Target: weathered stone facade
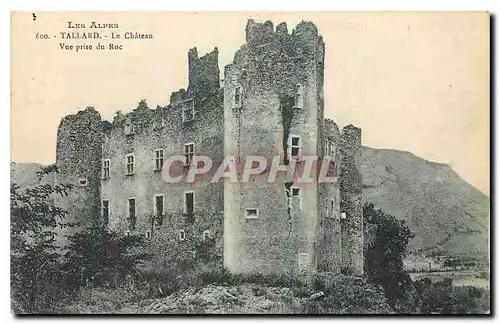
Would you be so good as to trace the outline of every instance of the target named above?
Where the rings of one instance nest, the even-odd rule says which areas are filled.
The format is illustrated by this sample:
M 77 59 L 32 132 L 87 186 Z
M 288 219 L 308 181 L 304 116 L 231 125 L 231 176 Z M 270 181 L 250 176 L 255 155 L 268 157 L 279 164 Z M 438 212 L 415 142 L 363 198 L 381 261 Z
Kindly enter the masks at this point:
M 259 23 L 249 20 L 246 30 L 246 42 L 236 53 L 232 64 L 225 67 L 223 83 L 219 79 L 218 49 L 200 58 L 195 47 L 188 52 L 189 82 L 187 89 L 172 93 L 169 106 L 150 109 L 143 100 L 134 111 L 126 114 L 117 113 L 112 122 L 101 121 L 99 114 L 91 108 L 63 119 L 59 128 L 57 162 L 61 169 L 60 181 L 74 183 L 80 189 L 66 204 L 72 216 L 86 224 L 98 222 L 114 230 L 145 235 L 161 259 L 161 250 L 174 239 L 189 239 L 206 231 L 211 235 L 216 235 L 225 266 L 234 273 L 290 273 L 318 271 L 340 272 L 342 267 L 349 267 L 358 275 L 362 274 L 362 234 L 361 181 L 359 174 L 360 130 L 352 126 L 345 127 L 341 133 L 333 121 L 324 119 L 323 83 L 325 46 L 316 26 L 309 22 L 301 22 L 290 34 L 284 22 L 275 28 L 271 22 Z M 202 176 L 192 183 L 185 181 L 170 184 L 164 181 L 158 160 L 161 151 L 162 160 L 188 152 L 211 157 L 217 167 L 225 156 L 233 156 L 239 171 L 248 156 L 261 156 L 270 162 L 261 175 L 251 177 L 247 183 L 224 180 L 212 183 L 209 176 Z M 299 157 L 309 156 L 332 157 L 329 174 L 336 179 L 331 183 L 318 183 L 315 175 L 310 184 L 278 176 L 277 182 L 268 182 L 271 161 L 277 156 L 281 157 L 281 164 L 295 165 L 297 173 L 301 174 L 307 162 Z M 191 165 L 178 167 L 178 174 L 186 176 Z M 313 162 L 310 174 L 317 175 L 321 166 Z M 84 178 L 89 182 L 84 186 L 77 182 Z
M 344 267 L 354 274 L 363 274 L 363 224 L 362 201 L 362 186 L 360 166 L 362 157 L 361 144 L 361 129 L 349 124 L 343 130 L 340 141 L 341 153 L 341 162 L 340 166 L 341 170 L 340 187 L 341 200 L 340 211 L 346 214 L 346 218 L 342 225 L 342 262 Z
M 102 125 L 100 114 L 94 108 L 88 108 L 73 115 L 67 116 L 62 119 L 59 125 L 57 139 L 56 162 L 60 172 L 56 176 L 56 183 L 74 184 L 74 189 L 69 192 L 68 196 L 55 195 L 55 202 L 68 212 L 65 223 L 79 222 L 83 227 L 99 221 L 95 216 L 100 214 L 101 181 L 102 147 L 103 140 Z M 73 227 L 66 227 L 63 233 L 59 233 L 58 239 L 63 245 L 66 241 L 64 235 L 69 235 L 77 229 Z

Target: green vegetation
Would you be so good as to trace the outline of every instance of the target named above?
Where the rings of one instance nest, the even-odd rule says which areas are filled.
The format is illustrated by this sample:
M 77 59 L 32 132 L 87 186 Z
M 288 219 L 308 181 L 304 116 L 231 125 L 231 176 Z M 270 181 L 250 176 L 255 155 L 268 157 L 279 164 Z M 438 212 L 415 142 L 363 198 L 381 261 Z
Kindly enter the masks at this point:
M 54 307 L 62 300 L 69 301 L 81 287 L 92 285 L 107 285 L 120 283 L 127 275 L 131 275 L 145 258 L 144 254 L 133 254 L 133 249 L 141 244 L 141 239 L 136 237 L 122 237 L 115 233 L 109 233 L 97 227 L 93 227 L 69 237 L 70 245 L 63 250 L 56 245 L 57 230 L 68 227 L 74 227 L 79 224 L 65 222 L 67 212 L 53 204 L 53 195 L 67 196 L 72 189 L 72 185 L 57 185 L 41 184 L 27 189 L 21 193 L 17 184 L 11 183 L 11 289 L 12 311 L 17 314 L 37 314 L 54 312 Z M 38 175 L 40 180 L 46 175 L 59 170 L 53 165 L 41 169 Z
M 421 312 L 427 314 L 486 314 L 490 309 L 490 300 L 489 291 L 479 288 L 468 286 L 464 286 L 458 287 L 452 286 L 451 280 L 443 280 L 434 284 L 428 279 L 422 279 L 414 283 L 421 299 Z
M 394 310 L 390 306 L 383 290 L 382 287 L 369 283 L 362 279 L 348 276 L 337 275 L 329 280 L 321 279 L 315 281 L 313 287 L 315 291 L 321 291 L 325 294 L 324 298 L 317 300 L 308 300 L 305 305 L 304 313 L 313 314 L 393 314 Z
M 467 286 L 459 287 L 452 286 L 452 280 L 448 279 L 433 284 L 428 278 L 413 282 L 403 267 L 403 260 L 407 253 L 407 245 L 409 240 L 413 235 L 404 221 L 398 220 L 393 216 L 374 208 L 374 204 L 365 204 L 363 209 L 365 225 L 365 268 L 368 281 L 382 286 L 393 310 L 398 313 L 443 314 L 483 314 L 489 312 L 489 291 L 481 288 Z
M 10 191 L 11 205 L 11 284 L 12 310 L 17 313 L 27 313 L 42 312 L 55 301 L 64 296 L 61 285 L 58 280 L 57 273 L 60 255 L 58 254 L 55 239 L 55 227 L 60 226 L 72 226 L 73 224 L 62 223 L 66 215 L 65 211 L 52 205 L 50 199 L 52 194 L 66 195 L 73 187 L 61 185 L 53 187 L 47 184 L 40 185 L 20 192 L 18 184 L 12 183 Z M 54 170 L 53 166 L 41 169 L 39 179 Z
M 124 236 L 113 232 L 109 232 L 98 226 L 94 226 L 83 231 L 75 234 L 70 238 L 70 242 L 61 264 L 61 269 L 65 276 L 66 280 L 65 284 L 67 288 L 77 288 L 83 285 L 104 286 L 118 286 L 122 279 L 136 275 L 138 267 L 149 257 L 146 253 L 135 252 L 135 249 L 143 244 L 144 240 L 143 236 L 134 236 L 136 235 Z
M 404 313 L 416 311 L 415 293 L 411 279 L 404 269 L 403 264 L 403 260 L 407 253 L 407 244 L 413 235 L 404 221 L 397 220 L 394 216 L 387 214 L 380 210 L 374 208 L 374 204 L 364 204 L 363 211 L 365 231 L 365 271 L 367 275 L 368 281 L 383 287 L 390 304 L 396 310 Z
M 348 275 L 332 274 L 308 276 L 232 275 L 223 268 L 221 251 L 216 239 L 221 233 L 203 239 L 200 231 L 207 224 L 200 224 L 198 233 L 194 222 L 192 239 L 181 242 L 175 239 L 157 264 L 153 263 L 144 251 L 148 249 L 142 237 L 121 235 L 94 226 L 73 235 L 64 249 L 59 249 L 56 244 L 56 230 L 79 225 L 65 221 L 66 212 L 53 204 L 52 195 L 66 196 L 73 186 L 40 184 L 21 192 L 16 184 L 11 184 L 11 286 L 12 308 L 15 313 L 96 312 L 115 312 L 136 302 L 136 312 L 147 312 L 156 310 L 152 308 L 140 308 L 148 301 L 167 298 L 175 306 L 181 300 L 181 304 L 164 312 L 205 312 L 207 308 L 222 307 L 226 311 L 246 312 L 256 303 L 263 306 L 257 311 L 265 313 L 350 314 L 434 313 L 443 314 L 480 314 L 489 312 L 489 290 L 472 287 L 453 287 L 450 280 L 434 283 L 427 279 L 413 282 L 403 268 L 403 259 L 407 252 L 407 244 L 412 235 L 405 222 L 374 208 L 374 204 L 366 204 L 363 209 L 365 224 L 365 278 L 356 278 Z M 53 166 L 41 169 L 39 177 L 58 170 Z M 204 293 L 215 297 L 207 302 Z

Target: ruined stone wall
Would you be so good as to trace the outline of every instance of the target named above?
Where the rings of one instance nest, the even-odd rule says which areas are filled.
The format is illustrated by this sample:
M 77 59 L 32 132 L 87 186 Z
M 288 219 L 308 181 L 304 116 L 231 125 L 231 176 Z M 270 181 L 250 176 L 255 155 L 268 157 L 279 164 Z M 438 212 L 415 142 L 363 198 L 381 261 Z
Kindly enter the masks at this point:
M 360 169 L 360 165 L 362 156 L 361 145 L 361 129 L 351 125 L 349 125 L 343 128 L 341 136 L 341 152 L 342 158 L 340 167 L 341 169 L 340 188 L 341 194 L 341 201 L 340 210 L 346 214 L 346 219 L 342 221 L 342 254 L 343 266 L 347 272 L 360 276 L 363 274 L 363 223 L 362 200 L 362 181 Z
M 186 179 L 189 169 L 178 162 L 171 167 L 172 176 L 182 175 L 183 179 L 178 183 L 168 183 L 164 181 L 161 171 L 155 169 L 155 150 L 163 149 L 164 159 L 176 155 L 184 155 L 184 144 L 195 143 L 195 155 L 205 155 L 212 158 L 215 165 L 221 160 L 223 153 L 224 120 L 221 89 L 215 88 L 210 91 L 199 92 L 197 96 L 188 97 L 188 91 L 181 90 L 172 94 L 169 106 L 150 109 L 142 103 L 130 114 L 116 116 L 105 136 L 102 159 L 110 159 L 110 178 L 102 180 L 102 199 L 109 200 L 109 228 L 124 232 L 129 230 L 128 209 L 128 198 L 135 197 L 137 221 L 135 227 L 135 233 L 152 236 L 150 246 L 155 247 L 158 253 L 167 247 L 169 240 L 178 240 L 180 229 L 185 230 L 187 239 L 208 229 L 212 235 L 217 232 L 222 237 L 221 229 L 214 229 L 215 224 L 222 223 L 224 199 L 223 201 L 223 183 L 210 183 L 210 176 L 201 177 L 197 176 L 194 183 L 187 183 Z M 194 218 L 184 214 L 184 191 L 194 191 Z M 155 196 L 163 194 L 164 200 L 164 217 L 160 220 L 154 218 Z M 189 103 L 194 105 L 195 117 L 183 121 L 182 115 L 187 99 L 194 99 Z M 135 175 L 127 175 L 126 155 L 133 152 L 135 161 Z M 192 83 L 204 84 L 208 77 L 204 74 L 189 76 Z M 134 124 L 134 135 L 125 135 L 125 125 L 129 119 Z M 222 239 L 220 239 L 220 248 L 222 251 Z
M 331 155 L 332 160 L 328 177 L 334 177 L 336 181 L 332 183 L 326 183 L 320 184 L 320 228 L 318 240 L 319 248 L 318 256 L 319 258 L 318 270 L 339 273 L 342 265 L 341 248 L 340 192 L 339 176 L 341 159 L 339 145 L 340 147 L 340 132 L 337 125 L 332 121 L 326 118 L 324 127 L 325 131 L 324 135 L 322 156 L 326 156 L 327 152 Z
M 246 43 L 236 52 L 233 63 L 225 67 L 224 88 L 219 87 L 218 49 L 199 58 L 196 47 L 188 52 L 189 83 L 187 87 L 171 94 L 169 106 L 150 109 L 145 101 L 141 101 L 136 109 L 125 115 L 118 113 L 112 122 L 102 122 L 98 113 L 90 108 L 64 119 L 59 127 L 57 161 L 61 171 L 57 181 L 75 184 L 76 192 L 61 202 L 70 210 L 71 217 L 89 225 L 92 221 L 100 221 L 102 199 L 109 201 L 109 228 L 124 233 L 131 230 L 128 215 L 128 198 L 135 198 L 136 216 L 135 233 L 151 237 L 146 248 L 160 262 L 166 249 L 180 248 L 179 230 L 185 230 L 187 239 L 199 240 L 204 230 L 209 230 L 228 269 L 235 273 L 279 273 L 320 271 L 339 272 L 343 266 L 358 275 L 362 274 L 363 250 L 360 161 L 361 157 L 361 130 L 351 125 L 344 128 L 341 135 L 334 121 L 324 120 L 323 86 L 324 80 L 324 43 L 313 23 L 301 22 L 290 34 L 284 22 L 275 28 L 271 22 L 259 23 L 249 20 L 246 29 Z M 276 156 L 281 156 L 281 165 L 289 160 L 287 146 L 292 135 L 300 136 L 302 155 L 323 157 L 326 149 L 325 140 L 335 144 L 333 176 L 337 176 L 337 182 L 318 185 L 316 177 L 320 165 L 314 164 L 311 172 L 313 183 L 299 185 L 295 178 L 292 184 L 300 189 L 300 199 L 290 198 L 290 188 L 282 172 L 276 182 L 268 183 L 271 161 Z M 185 181 L 189 168 L 176 163 L 173 168 L 174 175 L 184 175 L 180 183 L 165 183 L 161 171 L 155 170 L 155 150 L 163 149 L 164 160 L 173 155 L 183 155 L 186 143 L 195 143 L 195 155 L 205 155 L 212 158 L 215 169 L 190 184 Z M 269 167 L 259 176 L 251 176 L 249 183 L 233 183 L 228 179 L 210 184 L 211 178 L 225 156 L 234 156 L 240 177 L 244 161 L 251 155 L 266 157 Z M 186 191 L 194 191 L 195 210 L 193 218 L 184 214 L 184 195 Z M 164 196 L 164 217 L 154 217 L 155 195 Z M 127 176 L 126 155 L 134 154 L 135 174 Z M 187 103 L 194 105 L 195 117 L 183 119 L 182 115 Z M 108 179 L 102 179 L 102 160 L 109 160 L 110 174 Z M 302 106 L 296 108 L 295 97 L 298 85 L 302 87 Z M 258 208 L 258 217 L 248 219 L 245 215 L 248 208 Z M 301 175 L 305 162 L 296 163 L 296 175 Z M 134 134 L 125 134 L 125 127 L 131 123 L 134 127 Z M 235 105 L 236 89 L 240 89 L 241 105 Z M 80 186 L 78 182 L 82 178 L 87 179 L 87 186 Z M 347 214 L 346 220 L 340 220 L 341 211 Z
M 211 52 L 201 57 L 198 57 L 197 47 L 189 50 L 188 55 L 188 67 L 189 83 L 187 93 L 188 91 L 188 97 L 192 98 L 197 97 L 197 98 L 204 97 L 205 95 L 215 91 L 220 88 L 220 81 L 219 79 L 220 73 L 218 61 L 218 49 L 216 48 Z
M 249 155 L 265 156 L 269 165 L 275 155 L 285 159 L 287 142 L 290 135 L 301 136 L 302 155 L 316 155 L 322 115 L 322 84 L 318 84 L 318 74 L 323 74 L 323 43 L 313 23 L 301 22 L 290 35 L 284 23 L 279 24 L 275 31 L 272 22 L 259 23 L 249 20 L 246 29 L 246 44 L 236 53 L 233 63 L 226 67 L 224 80 L 225 134 L 225 154 L 237 156 L 244 162 Z M 270 167 L 261 176 L 252 178 L 246 184 L 225 182 L 225 228 L 224 257 L 226 266 L 233 272 L 266 273 L 310 270 L 316 267 L 315 249 L 317 230 L 318 191 L 315 183 L 301 187 L 300 202 L 287 199 L 284 177 L 273 183 L 267 183 Z M 303 108 L 294 108 L 294 97 L 298 83 L 303 86 Z M 248 219 L 244 216 L 246 208 L 258 208 L 259 214 L 257 218 Z M 242 92 L 242 103 L 240 107 L 235 106 L 235 92 L 239 87 Z M 312 175 L 317 171 L 313 168 Z
M 94 222 L 98 222 L 100 213 L 100 178 L 103 136 L 102 129 L 102 123 L 100 115 L 95 109 L 90 107 L 73 115 L 69 115 L 63 118 L 58 126 L 56 161 L 59 171 L 56 177 L 56 184 L 70 184 L 74 186 L 67 197 L 55 196 L 55 203 L 69 213 L 63 222 L 68 223 L 79 222 L 82 228 L 89 226 Z M 77 227 L 69 227 L 58 233 L 58 240 L 60 244 L 65 244 L 64 235 L 70 235 L 80 229 Z

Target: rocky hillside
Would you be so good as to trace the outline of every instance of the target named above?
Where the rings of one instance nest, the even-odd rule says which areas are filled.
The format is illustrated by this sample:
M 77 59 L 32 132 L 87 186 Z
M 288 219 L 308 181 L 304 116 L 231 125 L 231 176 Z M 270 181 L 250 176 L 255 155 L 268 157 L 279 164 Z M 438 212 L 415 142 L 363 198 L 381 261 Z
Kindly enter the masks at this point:
M 456 174 L 450 166 L 427 161 L 408 152 L 384 149 L 376 149 L 364 147 L 363 152 L 362 174 L 363 178 L 363 196 L 364 202 L 372 202 L 377 207 L 401 219 L 406 220 L 411 230 L 415 233 L 415 237 L 410 243 L 410 250 L 415 253 L 419 252 L 427 254 L 433 253 L 457 257 L 470 257 L 485 258 L 488 254 L 489 199 L 481 192 L 466 182 Z

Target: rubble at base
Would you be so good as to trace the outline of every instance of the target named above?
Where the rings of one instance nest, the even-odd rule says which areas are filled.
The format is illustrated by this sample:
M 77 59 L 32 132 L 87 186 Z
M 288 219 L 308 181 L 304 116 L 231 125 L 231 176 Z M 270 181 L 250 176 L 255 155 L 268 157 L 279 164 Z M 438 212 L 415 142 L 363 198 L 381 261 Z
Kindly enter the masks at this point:
M 310 290 L 282 287 L 272 287 L 253 284 L 244 284 L 233 286 L 210 284 L 201 288 L 190 288 L 181 290 L 163 298 L 131 298 L 119 301 L 114 299 L 126 298 L 124 292 L 116 292 L 112 295 L 109 290 L 98 292 L 94 289 L 88 291 L 75 302 L 62 308 L 62 313 L 111 314 L 297 314 L 326 313 L 325 304 L 319 305 L 328 298 L 328 293 L 318 290 Z M 368 285 L 362 289 L 366 289 L 366 295 L 372 295 L 367 298 L 373 300 L 373 304 L 363 310 L 357 309 L 357 313 L 373 313 L 382 314 L 391 313 L 383 295 L 377 288 Z M 328 314 L 347 314 L 352 313 L 353 309 L 332 307 L 335 309 L 328 309 Z M 342 291 L 335 295 L 342 295 Z M 365 296 L 359 299 L 367 299 Z

